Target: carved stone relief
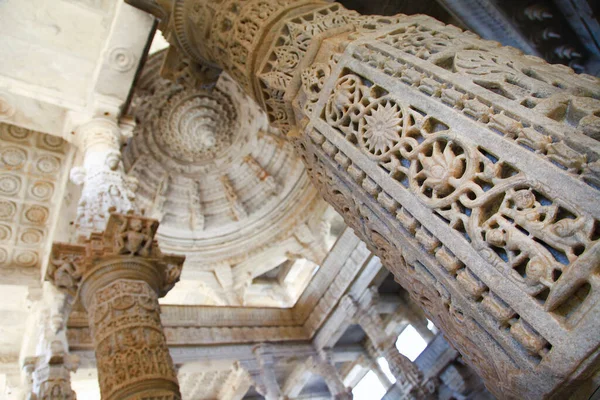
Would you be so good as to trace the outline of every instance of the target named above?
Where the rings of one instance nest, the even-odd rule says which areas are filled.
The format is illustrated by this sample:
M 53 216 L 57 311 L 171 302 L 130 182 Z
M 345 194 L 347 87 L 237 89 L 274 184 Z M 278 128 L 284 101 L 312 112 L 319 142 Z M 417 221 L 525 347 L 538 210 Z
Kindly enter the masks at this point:
M 177 82 L 171 82 L 157 75 L 161 61 L 169 66 L 169 53 L 161 52 L 149 57 L 136 89 L 132 109 L 138 122 L 133 137 L 123 149 L 124 161 L 129 176 L 140 182 L 136 194 L 136 202 L 142 211 L 162 221 L 158 234 L 162 249 L 186 253 L 187 259 L 185 274 L 189 277 L 164 300 L 172 304 L 183 301 L 196 304 L 227 305 L 249 304 L 253 305 L 292 306 L 304 289 L 311 275 L 298 272 L 313 269 L 324 260 L 329 240 L 329 221 L 325 217 L 326 206 L 310 183 L 299 158 L 294 155 L 292 145 L 276 130 L 269 127 L 266 116 L 229 76 L 223 75 L 213 89 L 193 87 L 197 73 L 182 65 L 164 72 L 176 76 Z M 280 278 L 267 281 L 258 277 L 286 262 L 291 259 L 292 265 L 287 274 L 298 279 L 285 281 L 285 272 Z M 303 258 L 313 263 L 302 263 Z
M 600 341 L 587 339 L 598 327 L 597 293 L 599 256 L 599 153 L 597 116 L 600 103 L 600 81 L 499 45 L 424 16 L 363 17 L 334 3 L 230 1 L 217 7 L 201 1 L 180 1 L 172 3 L 172 25 L 179 49 L 198 61 L 208 59 L 230 73 L 264 108 L 271 122 L 292 138 L 317 188 L 420 303 L 497 396 L 508 398 L 560 396 L 592 376 L 598 369 Z M 244 29 L 253 27 L 257 33 L 249 36 Z
M 31 276 L 39 275 L 39 269 L 43 263 L 43 252 L 48 240 L 48 234 L 54 222 L 54 214 L 58 212 L 53 206 L 60 197 L 61 186 L 64 182 L 65 166 L 70 163 L 69 145 L 60 138 L 5 124 L 0 124 L 0 267 L 5 274 L 14 271 Z
M 198 306 L 184 305 L 161 305 L 161 319 L 168 345 L 173 347 L 196 345 L 215 345 L 231 343 L 253 343 L 268 340 L 286 342 L 309 340 L 315 336 L 347 289 L 359 276 L 365 269 L 370 272 L 367 276 L 360 275 L 360 278 L 369 280 L 381 267 L 362 243 L 348 228 L 334 246 L 326 260 L 314 276 L 310 284 L 302 294 L 294 307 L 281 309 L 271 307 L 263 308 Z M 81 310 L 76 310 L 71 313 L 69 321 L 68 340 L 72 349 L 88 349 L 92 347 L 92 336 L 88 322 L 89 316 Z M 185 282 L 184 277 L 178 285 Z
M 104 231 L 94 233 L 82 244 L 55 243 L 52 250 L 51 263 L 46 277 L 57 287 L 74 298 L 87 310 L 89 325 L 97 361 L 99 383 L 103 398 L 139 400 L 156 396 L 165 396 L 170 399 L 181 399 L 174 367 L 169 353 L 161 323 L 158 299 L 166 294 L 179 279 L 185 257 L 162 254 L 155 238 L 158 222 L 149 218 L 112 213 Z

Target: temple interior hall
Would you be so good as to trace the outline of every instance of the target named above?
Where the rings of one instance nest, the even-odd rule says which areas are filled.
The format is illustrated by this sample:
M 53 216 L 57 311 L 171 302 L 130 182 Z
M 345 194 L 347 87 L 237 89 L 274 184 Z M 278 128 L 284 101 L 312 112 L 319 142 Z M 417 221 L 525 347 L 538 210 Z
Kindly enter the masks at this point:
M 585 0 L 193 0 L 0 0 L 0 400 L 504 400 L 600 400 L 600 1 Z

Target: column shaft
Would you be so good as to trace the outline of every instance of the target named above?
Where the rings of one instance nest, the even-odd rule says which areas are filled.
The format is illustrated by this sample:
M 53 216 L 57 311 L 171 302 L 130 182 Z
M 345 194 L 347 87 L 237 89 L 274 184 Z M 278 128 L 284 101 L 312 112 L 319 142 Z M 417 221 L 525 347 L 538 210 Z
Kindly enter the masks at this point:
M 171 399 L 179 398 L 178 384 L 175 370 L 168 349 L 160 320 L 158 299 L 156 294 L 149 284 L 141 280 L 119 279 L 95 291 L 87 307 L 97 362 L 99 382 L 103 399 L 143 399 L 161 395 Z
M 317 362 L 313 371 L 323 378 L 333 399 L 338 400 L 352 400 L 353 396 L 350 389 L 346 388 L 335 366 L 329 361 L 322 360 Z
M 390 368 L 391 373 L 396 379 L 396 384 L 408 398 L 417 398 L 424 399 L 429 397 L 431 393 L 425 390 L 422 373 L 419 370 L 407 357 L 400 353 L 396 347 L 394 338 L 387 337 L 381 318 L 377 314 L 372 312 L 374 306 L 369 309 L 363 309 L 359 310 L 358 322 L 368 336 L 379 356 L 385 358 Z M 434 386 L 431 391 L 436 391 Z
M 254 352 L 258 362 L 260 370 L 260 376 L 262 380 L 262 384 L 258 392 L 263 395 L 266 400 L 280 400 L 282 396 L 281 390 L 276 378 L 273 355 L 268 351 L 268 345 L 262 344 L 255 347 Z

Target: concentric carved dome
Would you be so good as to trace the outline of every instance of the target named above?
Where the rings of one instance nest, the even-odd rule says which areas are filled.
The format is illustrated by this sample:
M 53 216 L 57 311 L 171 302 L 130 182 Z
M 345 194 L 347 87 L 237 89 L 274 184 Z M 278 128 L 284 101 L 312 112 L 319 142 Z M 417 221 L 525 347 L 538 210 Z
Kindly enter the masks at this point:
M 267 117 L 249 97 L 227 75 L 223 75 L 212 90 L 195 89 L 184 83 L 174 83 L 159 77 L 158 72 L 163 55 L 159 53 L 149 58 L 136 89 L 132 107 L 138 123 L 133 137 L 123 150 L 125 165 L 129 174 L 139 180 L 137 196 L 139 206 L 146 214 L 161 221 L 158 237 L 164 251 L 185 253 L 188 257 L 184 271 L 205 271 L 224 265 L 233 270 L 226 278 L 219 276 L 220 283 L 230 279 L 233 286 L 248 286 L 253 279 L 289 259 L 305 258 L 318 263 L 325 252 L 325 238 L 327 234 L 322 218 L 327 207 L 309 181 L 300 159 L 295 156 L 292 146 L 279 133 L 268 126 Z M 253 257 L 260 257 L 259 267 L 243 266 Z M 269 258 L 259 256 L 271 250 Z
M 209 162 L 227 151 L 233 142 L 234 134 L 239 131 L 240 126 L 235 107 L 229 97 L 219 90 L 215 90 L 211 93 L 199 93 L 195 91 L 184 90 L 172 97 L 165 105 L 160 117 L 157 128 L 154 132 L 154 140 L 162 151 L 173 160 L 185 164 L 198 164 Z

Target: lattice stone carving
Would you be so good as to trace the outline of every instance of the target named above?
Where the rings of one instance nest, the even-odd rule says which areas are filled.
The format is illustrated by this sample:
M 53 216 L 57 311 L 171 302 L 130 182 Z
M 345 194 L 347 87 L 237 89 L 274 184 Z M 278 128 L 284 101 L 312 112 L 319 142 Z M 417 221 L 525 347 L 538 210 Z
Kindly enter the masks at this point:
M 51 213 L 52 205 L 60 195 L 57 186 L 61 185 L 64 175 L 63 166 L 68 162 L 69 145 L 60 138 L 32 131 L 6 124 L 0 124 L 0 269 L 15 271 L 34 276 L 42 264 L 42 252 L 47 240 L 48 231 L 52 223 Z
M 423 16 L 360 16 L 334 3 L 227 1 L 215 6 L 206 1 L 173 1 L 171 23 L 180 49 L 198 60 L 209 59 L 230 73 L 264 107 L 273 123 L 293 138 L 316 186 L 422 306 L 500 398 L 565 396 L 598 371 L 600 341 L 589 337 L 599 330 L 598 303 L 600 154 L 598 123 L 600 80 L 552 65 Z M 257 34 L 247 35 L 245 29 L 253 27 Z

